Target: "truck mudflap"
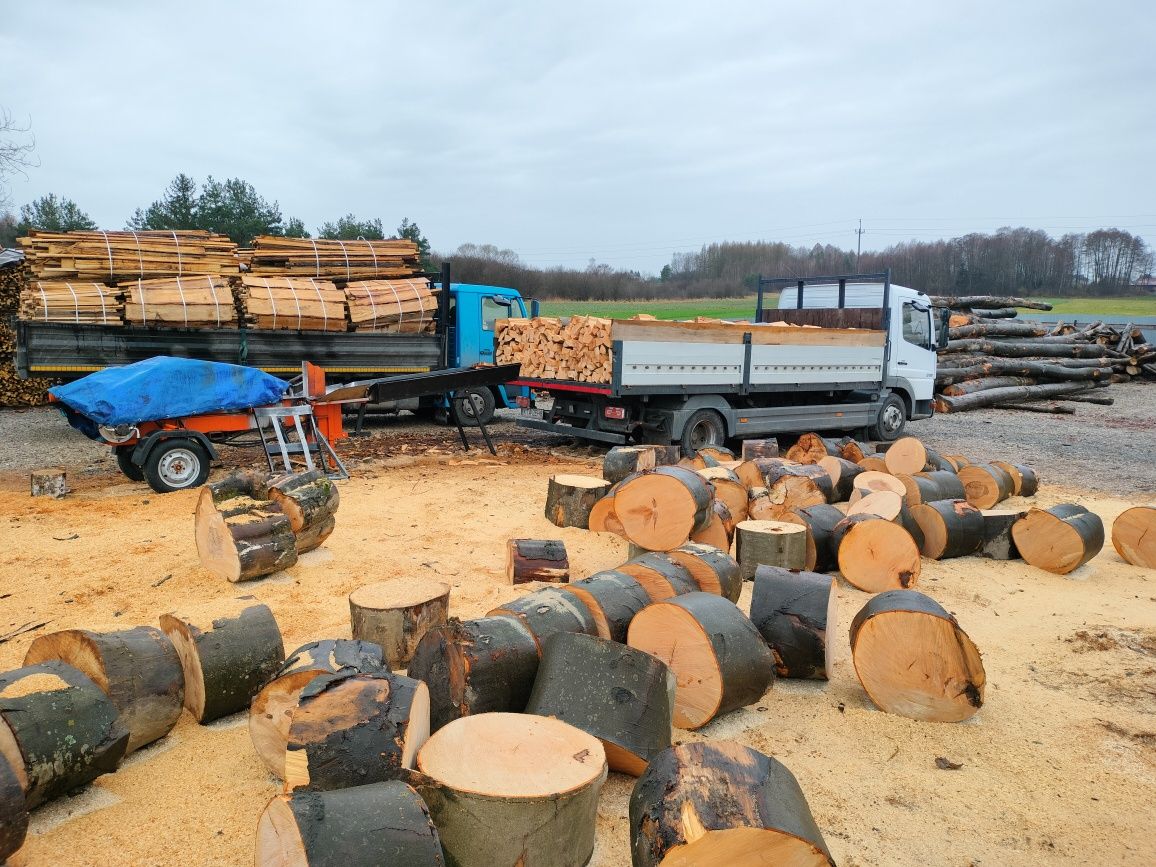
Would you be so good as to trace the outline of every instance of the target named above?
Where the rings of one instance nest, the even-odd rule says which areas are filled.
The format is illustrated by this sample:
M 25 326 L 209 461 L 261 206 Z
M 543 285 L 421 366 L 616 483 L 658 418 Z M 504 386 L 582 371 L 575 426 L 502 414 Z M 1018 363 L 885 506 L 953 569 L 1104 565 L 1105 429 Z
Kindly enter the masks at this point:
M 525 418 L 518 418 L 516 423 L 518 426 L 540 430 L 555 434 L 606 443 L 614 445 L 624 445 L 628 441 L 625 434 L 576 427 L 572 425 L 552 422 L 541 419 Z

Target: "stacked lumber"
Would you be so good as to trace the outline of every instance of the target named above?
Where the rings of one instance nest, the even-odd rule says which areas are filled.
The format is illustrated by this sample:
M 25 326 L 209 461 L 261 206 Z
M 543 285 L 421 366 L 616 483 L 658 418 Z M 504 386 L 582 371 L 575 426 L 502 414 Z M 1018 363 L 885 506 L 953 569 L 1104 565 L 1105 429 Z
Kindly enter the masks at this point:
M 367 240 L 341 240 L 307 239 L 263 235 L 255 238 L 251 249 L 239 251 L 237 255 L 248 274 L 258 276 L 290 276 L 345 281 L 382 278 L 407 278 L 419 273 L 421 269 L 417 245 L 406 239 Z
M 236 245 L 226 236 L 198 230 L 159 231 L 83 231 L 60 233 L 32 230 L 29 235 L 18 240 L 35 279 L 47 281 L 90 281 L 112 283 L 129 280 L 191 275 L 217 275 L 228 277 L 237 273 Z
M 0 407 L 21 407 L 41 405 L 47 401 L 47 389 L 56 382 L 46 379 L 20 379 L 16 372 L 13 362 L 16 345 L 16 336 L 12 323 L 18 316 L 22 291 L 28 283 L 28 266 L 21 261 L 0 264 Z
M 136 281 L 122 285 L 125 301 L 123 311 L 125 321 L 131 325 L 189 328 L 234 328 L 237 324 L 237 312 L 232 289 L 224 278 L 212 275 L 202 275 Z
M 344 331 L 349 327 L 346 318 L 345 295 L 330 281 L 310 277 L 302 278 L 265 277 L 246 274 L 241 279 L 237 294 L 238 303 L 245 321 L 260 329 L 283 330 Z
M 434 329 L 440 287 L 432 286 L 427 278 L 412 278 L 403 280 L 381 280 L 350 282 L 344 289 L 352 330 L 397 333 L 427 333 Z
M 124 311 L 123 294 L 117 289 L 93 282 L 69 282 L 35 281 L 29 283 L 20 294 L 19 317 L 23 320 L 101 325 L 122 325 Z M 225 295 L 231 306 L 231 296 L 226 288 Z
M 506 319 L 497 321 L 495 359 L 498 364 L 521 363 L 522 376 L 531 378 L 600 383 L 609 383 L 611 379 L 611 320 L 598 317 L 573 316 L 566 319 L 543 317 L 528 319 Z

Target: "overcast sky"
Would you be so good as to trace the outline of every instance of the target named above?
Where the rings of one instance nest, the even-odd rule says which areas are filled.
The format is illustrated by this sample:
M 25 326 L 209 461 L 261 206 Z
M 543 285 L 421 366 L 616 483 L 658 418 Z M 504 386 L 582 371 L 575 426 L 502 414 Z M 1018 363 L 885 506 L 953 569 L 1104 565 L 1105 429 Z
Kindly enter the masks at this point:
M 1025 223 L 1058 234 L 1113 224 L 1156 240 L 1156 9 L 1149 0 L 1082 2 L 662 2 L 278 2 L 4 2 L 0 4 L 0 104 L 33 125 L 40 165 L 10 184 L 17 205 L 51 191 L 72 198 L 105 228 L 121 228 L 134 208 L 156 199 L 176 172 L 246 179 L 311 229 L 348 211 L 396 226 L 405 215 L 417 222 L 439 252 L 469 241 L 512 248 L 531 263 L 583 265 L 590 259 L 655 273 L 676 252 L 717 240 L 773 239 L 854 247 L 856 219 L 864 218 L 864 248 Z

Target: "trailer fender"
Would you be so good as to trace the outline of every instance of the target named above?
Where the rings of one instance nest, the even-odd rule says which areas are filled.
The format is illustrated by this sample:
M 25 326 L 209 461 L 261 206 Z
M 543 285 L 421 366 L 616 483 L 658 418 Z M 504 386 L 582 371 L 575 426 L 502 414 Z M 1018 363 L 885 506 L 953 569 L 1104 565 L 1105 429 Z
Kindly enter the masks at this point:
M 697 411 L 703 409 L 711 409 L 717 411 L 722 417 L 725 424 L 727 437 L 735 437 L 735 414 L 733 409 L 724 398 L 716 394 L 701 394 L 691 396 L 678 408 L 670 410 L 671 429 L 670 433 L 671 441 L 676 442 L 681 439 L 685 427 L 691 416 Z
M 160 442 L 173 439 L 191 439 L 199 443 L 208 453 L 210 460 L 218 460 L 218 455 L 213 445 L 204 433 L 185 429 L 171 429 L 154 431 L 138 442 L 130 457 L 131 462 L 138 467 L 143 466 L 154 447 Z

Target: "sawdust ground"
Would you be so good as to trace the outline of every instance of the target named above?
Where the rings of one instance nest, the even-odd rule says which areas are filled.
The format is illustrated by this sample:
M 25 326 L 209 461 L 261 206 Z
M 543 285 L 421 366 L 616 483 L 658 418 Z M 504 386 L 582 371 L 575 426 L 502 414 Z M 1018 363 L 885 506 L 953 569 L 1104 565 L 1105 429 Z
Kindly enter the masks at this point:
M 1156 793 L 1156 574 L 1124 564 L 1110 547 L 1068 578 L 1016 564 L 970 559 L 925 564 L 921 588 L 952 610 L 983 652 L 988 678 L 985 707 L 971 720 L 958 725 L 918 723 L 874 710 L 855 678 L 845 634 L 851 618 L 868 596 L 841 583 L 833 679 L 828 683 L 779 681 L 757 705 L 727 715 L 696 733 L 675 732 L 679 740 L 733 738 L 780 758 L 797 776 L 830 847 L 840 865 L 1022 865 L 1046 863 L 1156 864 L 1151 808 Z M 117 628 L 156 623 L 160 614 L 188 603 L 251 594 L 271 605 L 290 649 L 311 639 L 349 636 L 347 593 L 363 583 L 399 576 L 436 576 L 452 583 L 451 614 L 471 618 L 526 591 L 504 584 L 504 544 L 509 536 L 564 538 L 576 576 L 614 566 L 625 557 L 625 542 L 550 525 L 541 514 L 547 478 L 552 472 L 598 472 L 596 463 L 520 456 L 497 463 L 472 461 L 365 470 L 343 485 L 337 530 L 330 542 L 287 573 L 247 585 L 225 585 L 199 568 L 191 530 L 195 493 L 159 496 L 114 474 L 76 478 L 75 492 L 61 502 L 27 497 L 25 474 L 0 474 L 0 634 L 42 620 L 49 625 L 0 644 L 0 667 L 17 667 L 34 635 L 61 628 Z M 185 715 L 169 737 L 130 758 L 119 772 L 35 812 L 28 841 L 12 865 L 252 864 L 254 831 L 260 811 L 279 788 L 251 747 L 243 714 L 201 728 Z M 632 779 L 612 773 L 601 798 L 595 865 L 629 865 L 626 813 Z M 1080 501 L 1108 523 L 1131 503 L 1045 485 L 1038 502 Z M 960 770 L 938 770 L 937 756 L 962 764 Z

